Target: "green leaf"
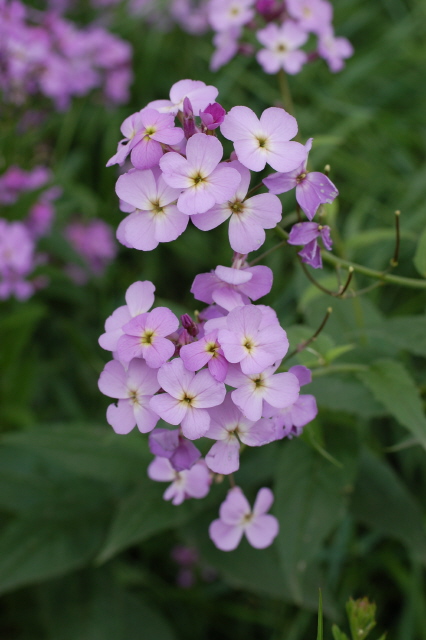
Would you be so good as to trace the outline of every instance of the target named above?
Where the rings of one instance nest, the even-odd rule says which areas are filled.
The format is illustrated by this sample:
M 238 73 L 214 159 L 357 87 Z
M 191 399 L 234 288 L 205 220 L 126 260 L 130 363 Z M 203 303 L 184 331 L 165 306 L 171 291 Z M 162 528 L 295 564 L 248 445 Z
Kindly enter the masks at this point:
M 426 228 L 422 233 L 419 239 L 416 250 L 413 260 L 415 266 L 418 272 L 421 276 L 426 277 Z
M 96 570 L 87 570 L 78 574 L 57 580 L 38 589 L 39 608 L 42 612 L 46 640 L 129 640 L 135 638 L 146 638 L 150 640 L 174 640 L 175 636 L 167 621 L 154 606 L 139 594 L 135 595 L 123 589 L 116 583 L 112 574 L 106 568 Z
M 412 378 L 401 363 L 391 360 L 380 360 L 371 365 L 367 371 L 359 374 L 359 378 L 373 394 L 376 399 L 383 404 L 390 414 L 394 417 L 415 436 L 421 445 L 426 449 L 426 418 L 424 414 L 420 395 Z
M 310 566 L 316 558 L 326 537 L 330 534 L 345 514 L 348 493 L 355 471 L 357 456 L 357 443 L 351 431 L 343 428 L 340 433 L 330 441 L 330 436 L 326 441 L 324 447 L 343 467 L 336 467 L 301 440 L 293 441 L 283 448 L 276 479 L 276 498 L 275 511 L 284 535 L 278 536 L 277 543 L 286 580 L 291 593 L 296 602 L 303 602 L 305 576 Z
M 337 625 L 333 625 L 332 627 L 333 639 L 336 640 L 349 640 L 348 636 L 337 627 Z
M 372 328 L 368 330 L 368 335 L 376 339 L 384 340 L 394 345 L 399 348 L 421 356 L 426 356 L 426 315 L 411 316 L 394 317 L 380 323 L 377 328 Z
M 314 378 L 312 382 L 306 389 L 308 393 L 312 394 L 316 397 L 319 408 L 323 408 L 335 411 L 341 411 L 369 418 L 385 414 L 385 409 L 375 399 L 372 394 L 365 386 L 355 379 L 348 379 L 348 376 L 336 375 L 319 377 Z
M 366 449 L 361 456 L 358 476 L 351 505 L 351 510 L 355 518 L 385 536 L 398 539 L 416 556 L 426 563 L 426 532 L 424 524 L 424 516 L 419 505 L 389 465 L 382 461 Z

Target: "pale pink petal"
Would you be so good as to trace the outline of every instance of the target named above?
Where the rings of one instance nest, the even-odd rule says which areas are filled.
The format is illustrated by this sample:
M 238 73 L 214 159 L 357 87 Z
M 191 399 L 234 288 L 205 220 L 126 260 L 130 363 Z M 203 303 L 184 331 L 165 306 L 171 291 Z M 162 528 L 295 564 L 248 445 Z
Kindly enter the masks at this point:
M 199 499 L 204 497 L 209 493 L 211 482 L 210 474 L 204 462 L 203 461 L 199 461 L 186 471 L 186 480 L 185 493 L 191 497 Z
M 240 285 L 239 290 L 246 295 L 252 300 L 257 300 L 270 292 L 272 287 L 273 279 L 273 273 L 270 268 L 262 265 L 259 265 L 243 270 L 251 273 L 252 277 L 250 281 L 246 284 Z
M 249 270 L 232 268 L 218 265 L 215 270 L 215 273 L 222 281 L 232 285 L 239 285 L 243 284 L 247 282 L 252 279 L 252 274 Z
M 260 118 L 260 121 L 262 128 L 268 136 L 271 136 L 274 141 L 285 142 L 290 140 L 297 135 L 298 127 L 297 122 L 294 117 L 281 108 L 275 107 L 270 107 L 264 110 Z M 303 146 L 305 157 L 307 152 Z
M 221 505 L 219 511 L 221 520 L 222 520 L 227 524 L 234 525 L 238 524 L 243 520 L 245 516 L 251 513 L 251 509 L 246 497 L 239 487 L 235 487 L 230 489 L 225 500 Z
M 156 337 L 151 344 L 143 347 L 143 356 L 149 366 L 156 369 L 160 367 L 170 359 L 174 355 L 175 349 L 175 345 L 168 339 L 160 337 Z
M 194 407 L 188 405 L 186 413 L 181 422 L 182 431 L 185 437 L 191 440 L 197 439 L 205 435 L 209 428 L 210 422 L 210 417 L 208 411 L 204 409 L 192 408 Z
M 278 72 L 282 66 L 280 58 L 275 52 L 268 49 L 262 49 L 256 53 L 256 58 L 257 60 L 265 72 L 269 74 L 273 74 Z M 257 36 L 259 40 L 259 31 Z
M 122 228 L 124 235 L 124 239 L 129 246 L 135 249 L 143 251 L 150 251 L 156 248 L 159 243 L 155 236 L 156 227 L 154 215 L 150 212 L 144 211 L 132 214 L 122 222 Z
M 125 299 L 131 316 L 133 317 L 146 312 L 150 309 L 154 302 L 154 298 L 155 286 L 149 281 L 139 281 L 134 283 L 127 289 Z
M 262 394 L 254 392 L 252 384 L 247 384 L 234 390 L 231 394 L 233 402 L 237 405 L 245 416 L 251 420 L 256 421 L 262 417 L 263 399 Z
M 143 433 L 147 433 L 152 431 L 156 425 L 159 419 L 158 415 L 146 405 L 134 405 L 134 414 L 139 431 Z M 148 405 L 149 398 L 146 398 Z
M 297 142 L 291 141 L 287 142 L 274 140 L 268 155 L 267 161 L 273 169 L 279 172 L 289 172 L 295 169 L 306 160 L 306 151 L 304 146 Z
M 227 374 L 228 368 L 228 363 L 223 354 L 220 350 L 216 355 L 217 356 L 209 360 L 208 365 L 208 369 L 211 374 L 216 381 L 220 382 L 224 382 Z
M 226 394 L 225 384 L 215 381 L 208 370 L 203 370 L 195 375 L 189 386 L 189 392 L 196 396 L 192 405 L 197 408 L 208 408 L 213 407 L 223 402 Z
M 202 339 L 187 345 L 182 346 L 180 350 L 180 356 L 185 366 L 189 371 L 197 371 L 203 367 L 211 359 L 213 354 L 206 349 L 206 338 L 208 342 L 208 336 Z
M 157 414 L 164 420 L 170 424 L 175 425 L 179 425 L 182 421 L 187 411 L 187 406 L 183 403 L 166 393 L 161 393 L 151 398 L 149 405 L 153 411 Z
M 148 477 L 153 480 L 163 482 L 161 481 L 167 482 L 171 481 L 175 479 L 176 473 L 168 459 L 163 457 L 157 457 L 149 464 L 147 471 Z
M 298 183 L 296 178 L 301 174 L 298 167 L 297 169 L 291 172 L 287 173 L 276 173 L 272 174 L 262 181 L 272 194 L 281 194 L 287 192 L 296 187 Z
M 177 204 L 179 210 L 186 215 L 194 215 L 208 211 L 216 202 L 215 198 L 211 192 L 210 185 L 204 182 L 194 187 L 186 189 L 179 197 Z
M 241 180 L 241 175 L 237 170 L 230 167 L 223 163 L 216 168 L 209 176 L 210 193 L 213 195 L 216 203 L 222 204 L 230 200 L 234 194 Z
M 276 438 L 274 423 L 270 420 L 263 417 L 262 419 L 250 426 L 244 433 L 240 427 L 239 432 L 239 439 L 245 444 L 249 446 L 261 446 L 275 440 Z
M 168 393 L 174 397 L 179 399 L 184 396 L 194 377 L 194 373 L 186 369 L 183 362 L 180 358 L 176 358 L 162 366 L 158 373 L 158 380 L 162 388 Z
M 303 386 L 312 382 L 312 374 L 310 370 L 306 367 L 302 365 L 295 365 L 289 369 L 289 373 L 291 373 L 296 376 L 299 382 L 300 386 Z
M 300 386 L 296 376 L 290 373 L 278 373 L 268 378 L 266 387 L 264 391 L 264 400 L 276 408 L 284 408 L 296 402 L 300 391 Z
M 204 231 L 208 231 L 218 226 L 225 221 L 232 215 L 232 211 L 227 204 L 213 206 L 211 209 L 204 213 L 194 215 L 191 219 L 194 225 L 199 229 Z
M 130 362 L 127 372 L 127 377 L 128 387 L 132 389 L 137 389 L 140 395 L 151 395 L 157 392 L 160 387 L 157 377 L 157 372 L 154 371 L 149 367 L 140 359 L 135 359 Z
M 122 435 L 127 434 L 137 425 L 132 406 L 128 400 L 119 400 L 117 406 L 113 404 L 109 405 L 106 416 L 107 417 L 107 421 L 113 428 L 116 433 Z
M 127 378 L 123 365 L 114 359 L 113 361 L 108 362 L 102 372 L 98 382 L 98 387 L 103 394 L 112 398 L 121 398 L 123 399 L 128 397 Z
M 257 334 L 262 317 L 262 313 L 255 305 L 246 305 L 246 306 L 236 309 L 230 313 L 227 318 L 227 322 L 229 330 L 245 336 L 254 336 Z
M 174 152 L 169 152 L 164 154 L 160 161 L 160 167 L 163 172 L 163 178 L 168 185 L 174 188 L 180 189 L 189 187 L 191 184 L 189 177 L 191 171 L 191 167 L 187 159 L 178 153 Z
M 184 232 L 189 222 L 189 218 L 186 214 L 182 214 L 175 205 L 169 205 L 164 208 L 164 212 L 154 216 L 153 223 L 154 221 L 155 235 L 156 239 L 160 242 L 169 242 L 174 240 Z
M 240 446 L 236 437 L 234 437 L 226 441 L 219 441 L 214 444 L 206 456 L 205 460 L 207 465 L 213 472 L 227 475 L 236 471 L 239 469 L 239 450 Z
M 220 129 L 223 136 L 228 139 L 235 142 L 235 141 L 245 139 L 251 139 L 253 135 L 257 134 L 261 128 L 259 120 L 252 110 L 245 106 L 234 106 L 225 117 Z
M 252 510 L 253 514 L 258 516 L 267 513 L 271 507 L 274 501 L 274 496 L 272 491 L 268 488 L 263 487 L 259 490 Z
M 158 164 L 160 159 L 163 155 L 163 150 L 160 143 L 145 136 L 131 151 L 131 159 L 132 163 L 136 169 L 150 169 Z
M 243 533 L 242 527 L 226 524 L 218 519 L 210 523 L 209 531 L 209 535 L 216 547 L 223 551 L 231 551 L 236 549 L 241 540 Z
M 187 159 L 193 170 L 199 171 L 205 175 L 211 174 L 221 160 L 223 153 L 223 148 L 221 143 L 216 137 L 207 135 L 202 133 L 199 133 L 192 136 L 188 141 L 186 151 Z
M 265 241 L 266 235 L 262 226 L 250 220 L 246 220 L 243 215 L 233 215 L 230 220 L 229 229 L 229 240 L 232 249 L 238 253 L 245 254 L 260 248 Z
M 152 201 L 156 199 L 157 191 L 156 181 L 151 170 L 135 170 L 119 177 L 116 184 L 116 192 L 119 198 L 125 202 L 130 204 L 135 208 L 141 210 L 147 210 L 152 208 Z
M 119 359 L 123 362 L 126 363 L 130 362 L 133 358 L 139 358 L 143 357 L 143 351 L 140 340 L 140 337 L 132 335 L 125 334 L 120 337 L 117 344 L 117 351 Z
M 267 162 L 269 162 L 270 152 L 263 148 L 259 147 L 259 141 L 254 137 L 248 137 L 243 139 L 239 139 L 234 142 L 234 147 L 239 161 L 246 167 L 251 170 L 258 172 L 264 169 Z M 259 135 L 263 135 L 261 130 Z
M 253 519 L 250 524 L 246 527 L 245 532 L 247 538 L 250 544 L 255 548 L 262 549 L 270 546 L 277 535 L 279 531 L 279 526 L 278 521 L 273 515 L 262 515 Z

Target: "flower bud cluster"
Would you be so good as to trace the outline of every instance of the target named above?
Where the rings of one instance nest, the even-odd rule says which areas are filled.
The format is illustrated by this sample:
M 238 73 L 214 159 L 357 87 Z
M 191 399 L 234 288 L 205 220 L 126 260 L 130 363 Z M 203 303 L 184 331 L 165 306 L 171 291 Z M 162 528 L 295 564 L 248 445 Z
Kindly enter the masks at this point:
M 131 63 L 131 45 L 96 25 L 79 30 L 72 22 L 61 17 L 54 11 L 37 11 L 26 6 L 18 0 L 1 0 L 0 5 L 0 91 L 8 103 L 21 104 L 34 94 L 40 94 L 50 99 L 58 110 L 65 110 L 74 96 L 82 96 L 96 88 L 101 88 L 108 103 L 121 104 L 128 100 L 129 86 L 132 80 Z
M 271 291 L 273 275 L 268 266 L 249 266 L 246 254 L 259 248 L 265 240 L 265 229 L 273 228 L 282 218 L 282 205 L 277 195 L 295 187 L 298 203 L 311 222 L 293 226 L 296 242 L 315 254 L 316 235 L 305 242 L 304 224 L 313 225 L 326 243 L 331 244 L 325 230 L 312 221 L 320 205 L 333 200 L 338 191 L 324 174 L 307 172 L 307 158 L 313 139 L 304 145 L 291 140 L 297 133 L 297 120 L 281 108 L 267 108 L 259 118 L 247 106 L 235 106 L 227 113 L 216 101 L 218 90 L 199 81 L 183 80 L 172 86 L 169 100 L 156 100 L 125 120 L 121 129 L 124 137 L 107 166 L 124 163 L 129 158 L 133 166 L 118 178 L 116 189 L 123 211 L 129 214 L 118 226 L 117 238 L 126 246 L 146 251 L 178 237 L 191 221 L 198 228 L 206 231 L 229 219 L 229 242 L 235 253 L 231 267 L 219 265 L 213 271 L 196 275 L 191 290 L 195 298 L 208 306 L 194 317 L 185 313 L 179 320 L 168 307 L 153 308 L 155 286 L 149 281 L 134 282 L 126 291 L 126 305 L 119 307 L 107 320 L 99 344 L 114 355 L 99 378 L 100 392 L 118 401 L 107 409 L 107 421 L 118 434 L 128 434 L 136 425 L 141 433 L 149 433 L 149 446 L 155 457 L 147 472 L 152 479 L 170 483 L 163 497 L 176 505 L 189 498 L 201 498 L 208 494 L 213 477 L 232 474 L 239 469 L 241 450 L 300 435 L 304 426 L 317 415 L 315 397 L 300 394 L 300 387 L 312 381 L 310 372 L 302 365 L 285 370 L 281 366 L 289 346 L 287 336 L 272 307 L 254 303 Z M 227 551 L 237 546 L 244 532 L 251 544 L 259 548 L 270 545 L 278 531 L 277 520 L 266 513 L 274 499 L 269 489 L 261 489 L 252 511 L 240 488 L 233 487 L 221 507 L 220 518 L 210 526 L 210 536 L 218 547 Z M 251 196 L 262 184 L 250 189 L 251 171 L 260 172 L 268 165 L 277 171 L 263 181 L 271 192 Z M 219 132 L 235 146 L 228 161 L 224 161 Z M 194 442 L 204 437 L 215 442 L 204 458 Z M 170 427 L 158 426 L 160 419 Z

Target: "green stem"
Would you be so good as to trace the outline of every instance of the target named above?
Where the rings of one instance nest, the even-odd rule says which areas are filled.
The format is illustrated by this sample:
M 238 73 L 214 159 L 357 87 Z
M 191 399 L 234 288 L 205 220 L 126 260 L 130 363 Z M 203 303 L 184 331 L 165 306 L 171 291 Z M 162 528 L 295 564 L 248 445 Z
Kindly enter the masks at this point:
M 371 277 L 386 283 L 398 285 L 411 288 L 422 289 L 426 289 L 426 279 L 422 280 L 418 279 L 392 275 L 393 274 L 384 273 L 340 258 L 322 249 L 321 253 L 323 261 L 338 267 L 342 267 L 348 269 L 352 267 L 355 272 Z M 283 239 L 288 239 L 289 235 L 286 231 L 279 226 L 275 226 L 275 232 Z
M 294 115 L 294 107 L 290 89 L 288 81 L 287 76 L 282 68 L 278 73 L 278 80 L 280 92 L 284 108 L 286 109 L 286 111 L 292 115 Z

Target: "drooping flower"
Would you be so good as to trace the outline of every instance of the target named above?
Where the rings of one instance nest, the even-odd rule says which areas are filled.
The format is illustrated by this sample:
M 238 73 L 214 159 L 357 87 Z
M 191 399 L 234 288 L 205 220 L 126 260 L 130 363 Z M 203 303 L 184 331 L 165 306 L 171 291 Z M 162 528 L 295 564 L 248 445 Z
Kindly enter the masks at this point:
M 175 240 L 186 229 L 189 220 L 188 216 L 180 212 L 174 203 L 180 195 L 180 190 L 170 187 L 164 180 L 162 175 L 156 170 L 133 170 L 119 177 L 116 186 L 116 193 L 123 202 L 131 205 L 135 210 L 121 222 L 118 233 L 119 237 L 123 234 L 127 246 L 146 251 L 154 250 L 160 242 L 169 242 Z
M 271 194 L 259 194 L 246 199 L 250 181 L 250 171 L 238 161 L 233 161 L 227 164 L 238 171 L 241 177 L 240 183 L 227 202 L 215 205 L 206 212 L 195 216 L 192 220 L 195 226 L 200 229 L 206 231 L 213 229 L 229 218 L 229 239 L 232 249 L 238 253 L 245 254 L 258 249 L 265 241 L 265 229 L 274 228 L 281 219 L 282 215 L 282 206 L 280 200 Z
M 147 471 L 149 477 L 153 480 L 161 482 L 172 482 L 163 495 L 164 500 L 171 500 L 173 505 L 180 505 L 185 499 L 192 498 L 203 498 L 209 493 L 211 481 L 210 473 L 203 460 L 196 462 L 189 470 L 176 471 L 168 459 L 164 457 L 156 457 L 150 464 Z
M 207 409 L 222 403 L 226 393 L 224 384 L 216 381 L 207 370 L 203 370 L 196 374 L 187 370 L 179 357 L 161 367 L 158 373 L 158 380 L 165 393 L 158 394 L 151 399 L 151 408 L 164 420 L 170 424 L 175 425 L 181 424 L 183 433 L 188 438 L 192 440 L 202 437 L 208 429 L 210 424 L 210 417 Z
M 296 119 L 281 108 L 271 107 L 265 110 L 259 120 L 252 110 L 244 106 L 236 106 L 226 115 L 221 127 L 221 131 L 224 137 L 234 142 L 234 147 L 239 161 L 250 170 L 261 171 L 267 163 L 277 171 L 284 172 L 291 171 L 298 167 L 306 158 L 306 151 L 303 145 L 291 140 L 297 133 L 298 128 Z
M 279 26 L 274 23 L 270 23 L 263 29 L 259 30 L 256 34 L 257 39 L 265 48 L 260 50 L 255 56 L 265 72 L 271 74 L 277 73 L 281 69 L 290 74 L 297 74 L 309 58 L 305 52 L 300 50 L 300 47 L 305 44 L 308 38 L 308 34 L 293 21 L 288 20 Z
M 228 493 L 227 497 L 220 507 L 220 518 L 212 522 L 209 528 L 209 535 L 216 547 L 224 551 L 234 550 L 239 544 L 244 533 L 251 546 L 260 549 L 270 546 L 279 532 L 278 520 L 273 516 L 267 513 L 273 502 L 274 498 L 271 490 L 267 488 L 260 489 L 258 493 L 252 510 L 240 487 L 233 487 Z
M 216 204 L 220 204 L 227 201 L 235 191 L 241 179 L 238 171 L 224 164 L 219 164 L 223 154 L 223 147 L 217 138 L 200 133 L 192 136 L 188 141 L 186 149 L 187 158 L 175 152 L 170 152 L 164 155 L 160 161 L 160 166 L 167 184 L 174 188 L 183 190 L 177 201 L 177 206 L 180 211 L 188 215 L 193 215 L 205 212 Z
M 322 262 L 321 251 L 318 242 L 320 236 L 324 245 L 327 250 L 331 250 L 332 246 L 332 242 L 330 234 L 330 227 L 326 225 L 322 225 L 312 222 L 302 222 L 294 225 L 289 233 L 288 243 L 294 245 L 305 245 L 303 249 L 298 252 L 303 262 L 315 268 L 322 268 Z
M 338 191 L 333 183 L 323 174 L 319 172 L 307 172 L 307 159 L 293 172 L 271 174 L 262 181 L 272 194 L 279 194 L 284 193 L 294 188 L 296 189 L 296 199 L 301 208 L 309 219 L 312 220 L 321 204 L 332 203 L 338 194 Z M 308 154 L 312 147 L 313 138 L 309 138 L 305 147 Z
M 149 405 L 149 400 L 160 388 L 155 371 L 149 367 L 141 359 L 132 359 L 126 371 L 122 364 L 116 360 L 108 362 L 100 376 L 98 384 L 100 391 L 105 395 L 118 399 L 118 405 L 112 404 L 107 409 L 107 420 L 117 434 L 128 434 L 137 424 L 139 431 L 145 433 L 152 431 L 159 420 L 159 416 L 153 412 Z
M 180 471 L 191 468 L 196 461 L 201 457 L 201 453 L 193 443 L 181 434 L 179 429 L 173 430 L 158 428 L 150 433 L 149 440 L 149 446 L 152 453 L 157 456 L 167 458 L 170 462 L 172 466 L 176 471 Z

